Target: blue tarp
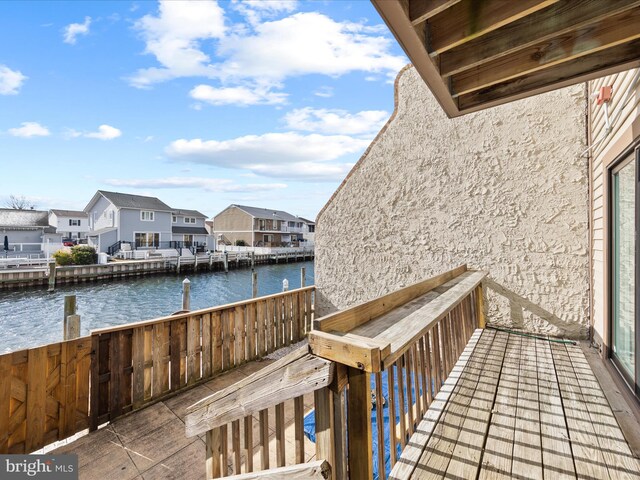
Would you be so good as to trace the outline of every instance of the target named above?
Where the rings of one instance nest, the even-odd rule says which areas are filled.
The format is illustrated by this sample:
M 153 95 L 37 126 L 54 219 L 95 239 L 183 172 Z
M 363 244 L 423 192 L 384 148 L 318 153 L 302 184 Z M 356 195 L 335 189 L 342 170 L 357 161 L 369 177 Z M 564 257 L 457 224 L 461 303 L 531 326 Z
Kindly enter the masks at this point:
M 389 422 L 389 409 L 387 371 L 381 373 L 382 379 L 382 393 L 386 401 L 383 410 L 384 432 L 384 448 L 385 474 L 382 478 L 386 478 L 389 474 L 391 469 L 390 460 Z M 373 480 L 379 479 L 377 456 L 378 448 L 377 425 L 377 414 L 375 406 L 371 414 L 372 429 L 373 465 Z M 315 442 L 315 416 L 313 411 L 305 416 L 304 421 L 304 430 L 305 434 L 311 441 Z M 400 417 L 400 407 L 398 403 L 398 382 L 396 381 L 394 386 L 395 410 L 395 424 L 398 424 Z M 405 411 L 407 411 L 408 402 L 406 392 L 407 387 L 406 376 L 404 376 L 404 387 Z M 375 376 L 371 374 L 371 390 L 375 390 Z M 398 443 L 396 457 L 399 458 L 401 451 L 401 447 Z M 412 396 L 415 400 L 415 391 L 412 384 L 411 388 Z M 394 365 L 394 378 L 397 379 L 397 370 Z M 381 403 L 378 400 L 376 407 Z

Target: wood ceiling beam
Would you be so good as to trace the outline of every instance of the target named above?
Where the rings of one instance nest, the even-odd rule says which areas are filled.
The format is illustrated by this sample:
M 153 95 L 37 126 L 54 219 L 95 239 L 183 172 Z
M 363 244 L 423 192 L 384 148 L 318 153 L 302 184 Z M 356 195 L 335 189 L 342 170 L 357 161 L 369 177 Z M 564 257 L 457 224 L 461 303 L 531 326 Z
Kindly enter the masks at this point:
M 453 97 L 467 94 L 500 83 L 520 77 L 524 77 L 538 71 L 551 68 L 566 62 L 640 38 L 640 7 L 609 18 L 597 23 L 566 34 L 549 41 L 546 41 L 484 64 L 451 77 L 451 88 Z
M 438 55 L 449 50 L 518 20 L 558 2 L 560 0 L 485 0 L 481 2 L 474 0 L 464 0 L 428 20 L 429 38 L 427 49 L 432 56 Z
M 600 21 L 606 18 L 640 6 L 640 0 L 563 0 L 556 4 L 519 20 L 443 53 L 438 57 L 440 72 L 443 77 L 449 76 L 511 54 L 518 50 L 546 41 Z
M 640 66 L 640 59 L 638 53 L 640 49 L 640 39 L 639 39 L 590 54 L 532 74 L 503 82 L 484 89 L 475 91 L 457 98 L 459 109 L 464 113 L 491 106 L 505 102 L 512 97 L 520 98 L 588 80 L 619 71 Z
M 461 1 L 462 0 L 409 0 L 409 16 L 411 23 L 415 26 L 440 13 Z

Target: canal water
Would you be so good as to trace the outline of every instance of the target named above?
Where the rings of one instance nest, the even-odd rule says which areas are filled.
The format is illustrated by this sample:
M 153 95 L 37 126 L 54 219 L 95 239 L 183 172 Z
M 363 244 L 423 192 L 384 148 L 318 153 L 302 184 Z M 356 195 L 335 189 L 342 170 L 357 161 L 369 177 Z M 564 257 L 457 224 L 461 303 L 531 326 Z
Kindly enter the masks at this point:
M 81 317 L 81 334 L 86 335 L 92 329 L 129 323 L 168 315 L 181 309 L 182 283 L 184 276 L 170 275 L 156 275 L 113 281 L 59 286 L 52 294 L 43 289 L 30 289 L 11 291 L 0 291 L 0 353 L 56 342 L 62 340 L 64 295 L 77 295 L 77 312 Z M 191 283 L 191 309 L 195 310 L 225 304 L 250 298 L 252 294 L 251 269 L 239 269 L 225 272 L 205 272 L 187 275 Z M 262 296 L 282 291 L 283 278 L 288 280 L 290 289 L 300 288 L 301 266 L 306 268 L 306 286 L 314 285 L 314 263 L 310 261 L 281 264 L 261 265 L 255 266 L 258 277 L 258 295 Z

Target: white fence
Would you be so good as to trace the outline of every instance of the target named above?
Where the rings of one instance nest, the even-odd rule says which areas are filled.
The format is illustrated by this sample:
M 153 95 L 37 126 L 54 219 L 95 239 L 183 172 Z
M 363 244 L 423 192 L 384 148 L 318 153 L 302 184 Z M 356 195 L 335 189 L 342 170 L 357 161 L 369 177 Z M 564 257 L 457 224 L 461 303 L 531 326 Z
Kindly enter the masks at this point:
M 267 254 L 276 254 L 299 253 L 306 253 L 308 254 L 313 253 L 314 249 L 313 245 L 301 247 L 262 247 L 240 246 L 236 246 L 218 245 L 218 251 L 225 252 L 248 253 L 253 251 L 256 255 Z

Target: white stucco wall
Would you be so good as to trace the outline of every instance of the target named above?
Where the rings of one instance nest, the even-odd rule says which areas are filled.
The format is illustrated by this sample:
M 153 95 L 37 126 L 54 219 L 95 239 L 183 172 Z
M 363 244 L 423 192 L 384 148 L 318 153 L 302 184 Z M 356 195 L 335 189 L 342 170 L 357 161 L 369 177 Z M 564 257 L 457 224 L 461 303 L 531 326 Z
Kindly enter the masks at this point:
M 489 295 L 493 323 L 570 337 L 585 337 L 588 332 L 588 164 L 581 154 L 586 147 L 585 87 L 580 85 L 449 120 L 413 68 L 403 70 L 396 83 L 396 113 L 320 214 L 317 222 L 315 279 L 318 290 L 318 311 L 319 315 L 360 303 L 465 263 L 471 268 L 487 270 L 492 280 L 548 312 L 545 321 L 525 311 L 524 318 L 511 320 L 508 300 Z

